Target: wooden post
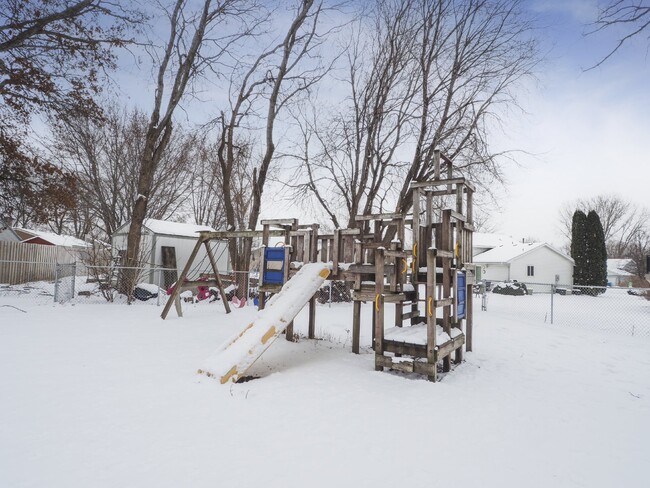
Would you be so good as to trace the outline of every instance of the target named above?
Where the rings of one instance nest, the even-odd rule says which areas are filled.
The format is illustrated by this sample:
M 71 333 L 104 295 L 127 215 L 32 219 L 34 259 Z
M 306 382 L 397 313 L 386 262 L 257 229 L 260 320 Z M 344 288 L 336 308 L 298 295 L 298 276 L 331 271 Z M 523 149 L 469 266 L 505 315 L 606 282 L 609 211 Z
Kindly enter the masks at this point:
M 290 256 L 291 251 L 291 247 L 284 246 L 284 274 L 283 283 L 287 282 L 289 278 Z M 293 319 L 288 325 L 285 332 L 285 337 L 287 341 L 294 342 L 294 324 Z
M 438 149 L 434 149 L 433 157 L 434 165 L 434 179 L 439 181 L 440 177 L 440 150 Z
M 375 277 L 375 299 L 373 304 L 375 320 L 375 331 L 374 348 L 376 357 L 383 356 L 384 322 L 384 303 L 383 299 L 384 289 L 384 248 L 379 248 L 375 250 L 375 266 L 376 270 Z M 383 367 L 375 365 L 375 371 L 383 371 Z
M 413 265 L 411 282 L 414 288 L 415 294 L 411 307 L 411 311 L 414 315 L 418 311 L 419 295 L 418 270 L 419 262 L 419 258 L 418 256 L 421 250 L 419 249 L 420 229 L 420 190 L 416 187 L 413 191 L 413 220 L 412 224 L 413 236 L 413 252 L 412 261 Z M 418 323 L 418 317 L 411 317 L 411 325 Z
M 338 274 L 338 266 L 340 255 L 339 257 L 340 247 L 340 241 L 341 237 L 340 233 L 340 229 L 335 229 L 332 243 L 331 254 L 333 265 L 333 274 L 336 275 Z
M 451 210 L 447 209 L 442 212 L 441 239 L 441 246 L 443 251 L 451 251 Z M 446 299 L 451 297 L 451 259 L 446 257 L 442 259 L 443 263 L 443 277 L 442 298 Z M 443 307 L 443 328 L 451 337 L 451 305 L 447 305 Z M 450 357 L 448 354 L 443 360 L 443 371 L 448 372 L 451 368 Z
M 310 246 L 308 258 L 309 262 L 316 262 L 318 258 L 318 231 L 319 227 L 318 224 L 312 224 L 309 236 L 310 236 L 309 243 Z M 314 295 L 309 302 L 309 314 L 308 337 L 310 339 L 315 339 L 315 329 L 316 299 Z
M 458 328 L 462 330 L 462 320 L 458 316 L 458 271 L 454 269 L 453 274 L 454 306 L 453 313 L 453 320 L 454 328 Z M 455 354 L 454 361 L 455 364 L 461 364 L 463 357 L 463 351 L 461 346 L 455 350 Z
M 209 245 L 209 241 L 205 240 L 204 243 L 208 257 L 210 261 L 216 280 L 219 291 L 227 314 L 231 312 L 231 310 L 224 289 L 217 265 L 217 262 Z
M 436 306 L 436 249 L 427 249 L 427 280 L 426 303 L 425 308 L 427 328 L 427 362 L 433 365 L 433 374 L 429 375 L 428 379 L 433 382 L 437 381 L 437 353 L 436 349 L 437 343 Z
M 176 299 L 176 297 L 180 295 L 181 286 L 187 276 L 195 258 L 202 244 L 204 239 L 202 235 L 200 234 L 197 240 L 197 242 L 185 266 L 174 287 L 171 295 L 162 312 L 161 317 L 162 319 L 166 319 L 168 313 L 172 305 Z M 178 306 L 177 311 L 178 313 Z
M 174 303 L 178 318 L 183 316 L 182 310 L 182 307 L 179 294 L 176 294 L 174 298 Z M 171 296 L 170 299 L 171 301 Z
M 361 300 L 353 300 L 353 320 L 352 343 L 352 352 L 355 354 L 359 354 L 360 350 L 360 330 Z
M 360 334 L 361 300 L 353 300 L 353 318 L 352 341 L 352 352 L 359 355 L 360 349 Z M 355 263 L 359 265 L 363 263 L 363 247 L 361 241 L 358 239 L 355 243 L 355 255 L 354 257 Z M 360 292 L 361 290 L 361 273 L 356 273 L 354 280 L 353 287 L 355 291 Z

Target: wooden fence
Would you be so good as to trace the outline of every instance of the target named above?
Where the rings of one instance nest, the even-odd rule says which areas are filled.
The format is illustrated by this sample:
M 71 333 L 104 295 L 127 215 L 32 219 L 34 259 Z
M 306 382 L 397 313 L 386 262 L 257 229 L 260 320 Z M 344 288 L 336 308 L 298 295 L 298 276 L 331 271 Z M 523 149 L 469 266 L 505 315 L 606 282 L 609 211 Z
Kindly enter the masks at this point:
M 17 284 L 38 281 L 50 281 L 56 278 L 56 264 L 74 264 L 78 257 L 76 252 L 72 249 L 59 246 L 53 246 L 0 241 L 0 284 Z

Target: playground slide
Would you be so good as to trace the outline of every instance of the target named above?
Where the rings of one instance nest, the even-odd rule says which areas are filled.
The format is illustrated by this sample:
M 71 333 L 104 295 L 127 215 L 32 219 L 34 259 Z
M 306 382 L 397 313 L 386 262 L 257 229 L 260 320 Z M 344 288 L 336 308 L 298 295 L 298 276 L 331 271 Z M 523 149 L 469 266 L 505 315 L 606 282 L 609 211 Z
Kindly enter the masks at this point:
M 223 385 L 229 380 L 237 381 L 285 329 L 319 288 L 330 273 L 331 264 L 321 263 L 310 263 L 303 266 L 296 275 L 286 282 L 279 293 L 275 294 L 266 304 L 265 308 L 259 311 L 257 317 L 240 332 L 235 336 L 220 346 L 205 362 L 202 368 L 198 372 L 211 377 L 218 377 Z

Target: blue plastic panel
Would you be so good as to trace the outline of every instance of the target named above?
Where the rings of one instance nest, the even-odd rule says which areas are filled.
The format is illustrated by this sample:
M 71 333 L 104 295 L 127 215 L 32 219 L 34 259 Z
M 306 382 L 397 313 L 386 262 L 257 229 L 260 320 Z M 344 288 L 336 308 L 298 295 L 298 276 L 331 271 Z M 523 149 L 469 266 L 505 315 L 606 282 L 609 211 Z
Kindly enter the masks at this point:
M 263 283 L 266 284 L 284 284 L 284 266 L 285 252 L 284 248 L 265 248 L 264 255 L 264 260 Z
M 457 282 L 458 304 L 458 319 L 465 319 L 466 309 L 466 294 L 467 290 L 466 285 L 466 276 L 464 272 L 457 272 Z

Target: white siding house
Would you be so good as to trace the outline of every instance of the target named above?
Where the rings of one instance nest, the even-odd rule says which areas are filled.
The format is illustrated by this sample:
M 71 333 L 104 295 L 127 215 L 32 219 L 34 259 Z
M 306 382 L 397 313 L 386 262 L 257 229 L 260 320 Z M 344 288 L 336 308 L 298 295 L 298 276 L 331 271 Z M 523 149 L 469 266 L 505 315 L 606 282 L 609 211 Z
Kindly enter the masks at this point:
M 474 257 L 474 263 L 481 266 L 481 279 L 492 281 L 517 281 L 527 283 L 542 283 L 566 285 L 573 285 L 573 271 L 574 263 L 573 259 L 545 243 L 515 243 L 501 245 Z
M 148 268 L 175 268 L 177 273 L 166 273 L 162 274 L 151 272 L 144 277 L 148 282 L 157 284 L 165 288 L 170 286 L 185 266 L 196 244 L 199 231 L 215 231 L 211 227 L 192 224 L 179 223 L 150 219 L 146 219 L 143 226 L 141 247 L 143 267 Z M 227 241 L 211 241 L 211 248 L 216 259 L 220 273 L 229 273 L 231 269 L 228 250 Z M 111 237 L 111 243 L 114 258 L 119 258 L 127 248 L 128 223 L 117 229 Z M 212 273 L 212 269 L 204 247 L 202 247 L 193 263 L 191 278 L 196 278 L 201 273 Z M 169 265 L 175 260 L 176 266 Z
M 633 269 L 634 264 L 632 259 L 607 259 L 607 278 L 608 286 L 628 286 L 635 274 L 627 270 Z

